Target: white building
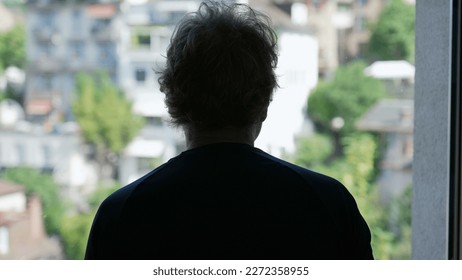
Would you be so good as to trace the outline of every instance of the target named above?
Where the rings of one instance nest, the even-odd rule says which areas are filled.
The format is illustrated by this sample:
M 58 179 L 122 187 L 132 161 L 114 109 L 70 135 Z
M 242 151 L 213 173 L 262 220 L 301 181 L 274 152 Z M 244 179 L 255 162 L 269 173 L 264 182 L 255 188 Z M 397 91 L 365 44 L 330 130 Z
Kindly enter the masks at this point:
M 175 25 L 186 13 L 196 11 L 201 1 L 190 0 L 156 1 L 142 0 L 130 0 L 123 3 L 121 7 L 122 17 L 125 24 L 121 31 L 122 46 L 119 55 L 119 68 L 120 85 L 127 96 L 133 103 L 133 112 L 145 118 L 147 123 L 138 136 L 127 146 L 120 160 L 119 173 L 119 179 L 124 184 L 134 181 L 165 161 L 176 155 L 184 149 L 184 140 L 181 132 L 172 128 L 167 124 L 169 116 L 164 103 L 164 95 L 160 91 L 155 71 L 164 65 L 165 61 L 166 50 Z
M 262 11 L 270 16 L 278 33 L 279 55 L 278 66 L 276 70 L 280 87 L 274 92 L 273 100 L 269 107 L 268 115 L 261 132 L 255 143 L 256 146 L 276 156 L 282 156 L 295 151 L 295 142 L 298 135 L 302 134 L 309 135 L 312 131 L 312 126 L 306 115 L 307 102 L 310 91 L 316 86 L 318 79 L 318 45 L 317 40 L 311 33 L 300 17 L 307 14 L 296 12 L 296 9 L 306 9 L 301 3 L 296 3 L 295 9 L 290 10 L 293 17 L 267 1 L 255 0 L 250 2 L 251 6 Z
M 0 102 L 0 168 L 4 169 L 23 166 L 27 166 L 41 171 L 50 172 L 53 176 L 56 182 L 62 186 L 67 190 L 69 195 L 76 195 L 84 188 L 91 188 L 95 186 L 97 180 L 96 169 L 85 159 L 84 146 L 80 138 L 77 130 L 75 124 L 69 123 L 56 126 L 54 131 L 48 132 L 42 127 L 24 121 L 24 113 L 18 103 L 8 99 Z

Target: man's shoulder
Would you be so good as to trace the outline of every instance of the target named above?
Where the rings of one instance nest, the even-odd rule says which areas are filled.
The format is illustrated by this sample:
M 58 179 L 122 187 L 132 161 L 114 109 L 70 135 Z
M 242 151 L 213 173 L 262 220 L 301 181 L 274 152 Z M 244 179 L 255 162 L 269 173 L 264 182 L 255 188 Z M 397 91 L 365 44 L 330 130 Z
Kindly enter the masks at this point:
M 260 150 L 258 150 L 259 155 L 274 163 L 279 165 L 283 168 L 291 172 L 295 176 L 299 177 L 307 184 L 313 187 L 317 188 L 321 188 L 325 191 L 339 191 L 343 193 L 345 189 L 344 185 L 334 178 L 324 174 L 315 171 L 295 164 L 279 158 L 273 156 Z

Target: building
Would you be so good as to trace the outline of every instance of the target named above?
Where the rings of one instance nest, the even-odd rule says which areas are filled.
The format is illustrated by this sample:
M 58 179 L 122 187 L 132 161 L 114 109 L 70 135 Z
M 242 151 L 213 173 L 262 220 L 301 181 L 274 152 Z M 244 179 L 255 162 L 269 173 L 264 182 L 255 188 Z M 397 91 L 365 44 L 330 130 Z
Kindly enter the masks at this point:
M 27 197 L 22 186 L 0 180 L 0 259 L 62 259 L 62 253 L 58 240 L 47 236 L 44 229 L 42 209 L 40 199 L 36 196 Z
M 382 201 L 387 202 L 394 197 L 400 194 L 404 189 L 412 184 L 412 167 L 414 148 L 414 139 L 413 135 L 414 125 L 414 85 L 415 67 L 407 61 L 377 61 L 368 66 L 364 71 L 364 75 L 375 78 L 383 82 L 389 99 L 381 100 L 376 104 L 356 123 L 356 127 L 361 130 L 375 132 L 380 134 L 385 148 L 380 166 L 380 174 L 377 180 Z
M 119 54 L 119 68 L 120 86 L 128 98 L 132 101 L 134 113 L 146 118 L 146 125 L 127 147 L 122 154 L 119 166 L 119 180 L 124 184 L 131 182 L 145 174 L 185 149 L 184 138 L 180 132 L 168 125 L 169 116 L 164 103 L 164 95 L 160 91 L 155 71 L 165 64 L 166 50 L 175 25 L 186 13 L 196 11 L 201 1 L 190 0 L 156 1 L 125 1 L 121 8 L 124 26 L 120 31 L 122 45 Z
M 61 122 L 73 120 L 71 106 L 73 98 L 75 74 L 81 71 L 88 73 L 101 70 L 107 71 L 114 82 L 118 82 L 118 50 L 120 46 L 119 30 L 121 23 L 119 16 L 119 4 L 114 1 L 30 0 L 27 2 L 26 23 L 27 55 L 27 69 L 26 94 L 24 102 L 27 119 L 35 123 L 41 123 L 48 122 L 52 125 Z
M 319 73 L 321 77 L 330 77 L 338 66 L 359 57 L 360 58 L 364 56 L 370 36 L 368 26 L 376 22 L 384 6 L 388 0 L 307 0 L 306 2 L 308 9 L 308 22 L 315 30 L 315 34 L 319 42 Z
M 393 198 L 401 194 L 404 189 L 412 185 L 412 167 L 414 148 L 413 126 L 414 120 L 414 101 L 409 99 L 386 99 L 380 101 L 369 110 L 356 124 L 357 128 L 364 131 L 369 131 L 379 133 L 386 147 L 380 164 L 380 173 L 377 179 L 377 183 L 379 187 L 379 192 L 382 202 L 387 203 Z
M 390 97 L 396 98 L 407 99 L 414 99 L 414 86 L 415 66 L 406 61 L 401 60 L 399 61 L 377 61 L 373 63 L 364 70 L 364 74 L 382 81 L 386 88 L 386 90 Z
M 271 18 L 278 37 L 279 58 L 276 73 L 280 87 L 274 92 L 273 100 L 269 107 L 267 118 L 264 123 L 260 134 L 255 143 L 257 147 L 273 155 L 282 157 L 295 152 L 297 136 L 303 135 L 309 135 L 313 129 L 310 121 L 306 115 L 306 105 L 309 94 L 318 82 L 318 42 L 307 24 L 306 13 L 306 6 L 302 3 L 293 3 L 289 6 L 279 5 L 267 0 L 253 0 L 248 3 L 254 8 L 263 12 Z
M 86 146 L 84 146 L 78 133 L 78 129 L 74 123 L 64 123 L 56 126 L 50 131 L 42 126 L 30 123 L 24 120 L 24 112 L 19 104 L 12 100 L 8 99 L 0 102 L 0 169 L 6 169 L 16 167 L 27 166 L 44 172 L 48 172 L 53 175 L 55 181 L 63 187 L 63 191 L 70 198 L 74 200 L 79 200 L 81 192 L 88 192 L 95 187 L 97 179 L 96 169 L 94 165 L 86 159 Z
M 0 2 L 0 33 L 7 32 L 11 30 L 16 24 L 21 23 L 24 21 L 24 20 L 21 14 L 19 13 L 14 9 L 9 9 L 11 8 L 6 7 L 4 3 Z

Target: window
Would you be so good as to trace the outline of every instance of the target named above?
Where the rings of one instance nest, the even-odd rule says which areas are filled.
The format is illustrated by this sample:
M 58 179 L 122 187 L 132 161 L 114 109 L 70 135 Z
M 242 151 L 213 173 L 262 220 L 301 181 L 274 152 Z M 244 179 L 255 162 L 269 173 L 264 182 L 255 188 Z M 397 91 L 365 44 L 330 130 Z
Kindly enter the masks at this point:
M 81 42 L 72 42 L 71 44 L 70 42 L 69 49 L 70 57 L 74 59 L 83 59 L 84 57 L 84 51 L 85 45 Z
M 53 13 L 49 12 L 44 12 L 39 15 L 39 24 L 41 28 L 46 28 L 50 29 L 54 27 L 55 17 L 55 16 Z
M 106 42 L 102 42 L 98 44 L 98 53 L 100 65 L 104 67 L 112 67 L 115 63 L 115 56 L 114 47 L 112 43 Z
M 72 29 L 73 35 L 81 35 L 82 33 L 82 27 L 84 23 L 82 14 L 83 14 L 81 10 L 75 10 L 73 11 L 72 12 Z
M 91 30 L 92 34 L 96 35 L 101 34 L 107 32 L 107 28 L 109 27 L 111 20 L 109 19 L 96 19 L 98 20 L 94 20 L 92 25 Z
M 149 48 L 151 44 L 151 38 L 149 34 L 140 34 L 138 35 L 137 36 L 137 42 L 139 46 L 145 47 Z
M 355 18 L 355 26 L 356 30 L 361 31 L 366 30 L 367 28 L 367 20 L 364 16 L 360 15 Z
M 139 67 L 135 69 L 135 79 L 138 84 L 144 84 L 146 80 L 146 69 Z
M 358 5 L 361 7 L 363 7 L 367 5 L 368 1 L 369 0 L 357 0 Z
M 0 226 L 0 255 L 5 255 L 9 253 L 9 229 L 5 226 Z
M 147 124 L 153 126 L 162 126 L 163 124 L 162 118 L 160 117 L 146 117 Z
M 50 42 L 44 42 L 46 43 L 41 43 L 37 45 L 39 53 L 39 56 L 43 58 L 50 58 L 53 56 L 54 50 L 54 45 Z
M 349 12 L 351 9 L 351 5 L 347 3 L 338 3 L 337 6 L 337 11 L 342 12 Z
M 50 146 L 45 144 L 45 145 L 42 146 L 43 158 L 44 159 L 43 164 L 44 167 L 50 167 L 52 165 L 51 162 L 51 158 L 52 156 L 51 151 L 52 153 Z
M 25 148 L 24 144 L 20 143 L 19 142 L 16 146 L 18 163 L 20 165 L 24 165 L 26 162 L 26 155 Z
M 41 75 L 37 76 L 36 81 L 36 88 L 40 90 L 50 90 L 53 88 L 52 81 L 52 76 L 48 74 L 43 74 L 45 75 Z

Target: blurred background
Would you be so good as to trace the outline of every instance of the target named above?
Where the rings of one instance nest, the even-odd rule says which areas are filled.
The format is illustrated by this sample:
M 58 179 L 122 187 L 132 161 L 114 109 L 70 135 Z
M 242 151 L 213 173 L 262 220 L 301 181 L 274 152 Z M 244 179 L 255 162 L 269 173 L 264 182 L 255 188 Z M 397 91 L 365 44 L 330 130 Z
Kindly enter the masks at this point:
M 54 0 L 0 0 L 0 259 L 82 259 L 91 223 L 98 207 L 104 198 L 115 190 L 133 181 L 185 150 L 184 135 L 167 124 L 169 119 L 158 84 L 155 70 L 164 66 L 166 50 L 175 25 L 185 14 L 196 10 L 201 2 L 194 0 Z M 271 17 L 278 38 L 280 59 L 277 71 L 280 87 L 276 92 L 256 147 L 291 162 L 332 176 L 344 183 L 356 199 L 359 207 L 371 229 L 374 254 L 377 259 L 409 259 L 411 255 L 411 212 L 414 104 L 414 42 L 415 0 L 240 0 Z

